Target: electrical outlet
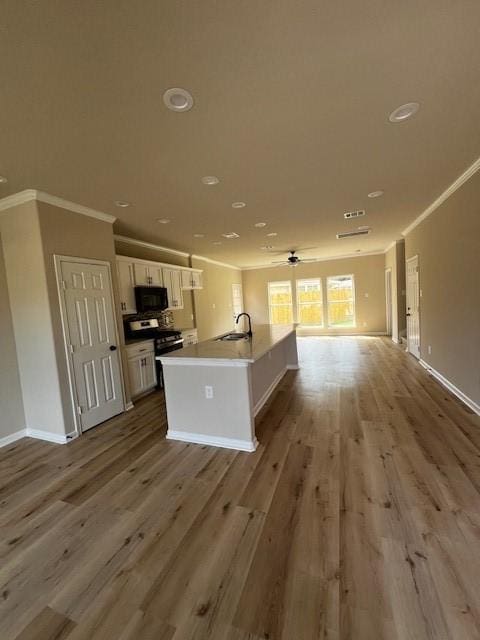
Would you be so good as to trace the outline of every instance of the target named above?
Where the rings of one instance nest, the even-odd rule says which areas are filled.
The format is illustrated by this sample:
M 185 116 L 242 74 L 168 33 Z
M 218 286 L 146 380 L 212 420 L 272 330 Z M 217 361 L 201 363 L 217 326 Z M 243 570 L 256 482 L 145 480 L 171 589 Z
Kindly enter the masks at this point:
M 212 309 L 215 310 L 216 309 L 216 305 L 214 302 L 212 305 Z
M 364 296 L 366 298 L 370 297 L 369 296 L 369 293 L 365 293 Z
M 432 349 L 431 345 L 428 345 L 428 354 L 431 354 L 432 353 Z
M 213 397 L 213 387 L 208 385 L 206 385 L 205 388 L 205 395 L 206 399 L 212 399 Z

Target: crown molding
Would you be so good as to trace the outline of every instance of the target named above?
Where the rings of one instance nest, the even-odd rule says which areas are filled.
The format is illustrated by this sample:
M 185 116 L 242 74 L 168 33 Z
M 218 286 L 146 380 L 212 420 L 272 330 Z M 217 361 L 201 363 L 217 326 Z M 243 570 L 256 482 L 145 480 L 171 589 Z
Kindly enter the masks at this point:
M 115 216 L 94 210 L 79 204 L 71 202 L 44 192 L 32 189 L 27 189 L 0 200 L 0 211 L 4 211 L 18 205 L 31 201 L 37 201 L 52 205 L 76 213 L 101 220 L 112 224 L 117 220 Z
M 424 220 L 428 217 L 470 178 L 480 169 L 480 157 L 475 162 L 464 171 L 449 187 L 416 218 L 413 223 L 412 223 L 402 231 L 402 235 L 405 236 L 409 233 Z
M 191 255 L 188 253 L 166 247 L 124 236 L 115 234 L 114 236 L 114 240 L 128 244 L 130 244 L 168 253 L 188 258 Z
M 199 260 L 219 266 L 229 268 L 235 270 L 241 271 L 242 269 L 240 267 L 226 263 L 214 260 L 203 256 L 192 254 L 190 258 Z
M 324 262 L 347 259 L 355 258 L 359 258 L 377 255 L 384 255 L 388 249 L 383 250 L 367 252 L 361 254 L 357 253 L 349 254 L 345 254 L 340 256 L 320 258 L 311 261 L 307 264 L 313 264 L 317 262 Z M 289 267 L 287 264 L 283 265 L 279 264 L 272 264 L 268 265 L 248 266 L 241 267 L 242 271 L 254 270 L 261 269 Z
M 385 248 L 384 253 L 386 253 L 392 248 L 396 245 L 397 241 L 398 240 L 394 240 Z

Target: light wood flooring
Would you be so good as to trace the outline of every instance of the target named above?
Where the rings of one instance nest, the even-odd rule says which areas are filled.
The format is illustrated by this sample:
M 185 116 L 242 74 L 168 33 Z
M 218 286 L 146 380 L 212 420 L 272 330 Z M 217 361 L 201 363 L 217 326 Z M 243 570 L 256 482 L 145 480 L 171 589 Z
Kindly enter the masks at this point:
M 163 397 L 158 392 L 139 402 L 134 410 L 92 430 L 66 447 L 25 439 L 0 450 L 0 639 L 7 640 L 310 640 L 322 638 L 348 640 L 472 640 L 480 638 L 480 419 L 436 383 L 413 359 L 385 338 L 307 338 L 299 340 L 301 371 L 288 373 L 258 422 L 259 449 L 252 454 L 166 441 Z

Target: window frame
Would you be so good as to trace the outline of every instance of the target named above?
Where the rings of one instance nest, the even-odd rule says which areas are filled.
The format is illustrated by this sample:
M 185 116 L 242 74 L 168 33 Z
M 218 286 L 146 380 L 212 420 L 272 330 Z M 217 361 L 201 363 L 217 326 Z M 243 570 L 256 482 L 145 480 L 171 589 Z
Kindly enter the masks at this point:
M 347 326 L 343 325 L 344 328 L 357 328 L 356 317 L 356 301 L 355 278 L 354 274 L 339 274 L 326 277 L 326 313 L 327 311 L 326 322 L 327 322 L 326 327 L 329 329 L 335 329 L 342 328 L 338 325 L 334 325 L 330 324 L 329 307 L 330 309 L 329 290 L 329 281 L 333 279 L 340 278 L 350 278 L 352 283 L 352 297 L 351 301 L 353 309 L 353 320 L 352 324 Z M 351 299 L 343 301 L 332 301 L 333 302 L 350 302 Z
M 277 280 L 273 281 L 267 281 L 267 297 L 269 317 L 269 324 L 272 326 L 282 326 L 276 323 L 272 323 L 272 306 L 276 307 L 285 306 L 290 306 L 291 312 L 291 324 L 294 324 L 294 314 L 293 299 L 292 280 Z M 288 305 L 285 303 L 276 303 L 272 304 L 271 301 L 270 286 L 275 284 L 288 285 L 290 292 L 290 304 Z
M 297 322 L 298 326 L 308 328 L 308 327 L 317 328 L 325 328 L 325 302 L 323 292 L 323 281 L 322 277 L 312 277 L 310 278 L 302 278 L 296 279 L 295 284 L 296 306 Z M 319 283 L 320 301 L 318 302 L 301 302 L 299 298 L 299 283 L 307 283 L 310 282 Z M 301 322 L 300 307 L 306 305 L 311 305 L 316 304 L 320 306 L 322 319 L 321 323 L 315 324 L 305 324 Z

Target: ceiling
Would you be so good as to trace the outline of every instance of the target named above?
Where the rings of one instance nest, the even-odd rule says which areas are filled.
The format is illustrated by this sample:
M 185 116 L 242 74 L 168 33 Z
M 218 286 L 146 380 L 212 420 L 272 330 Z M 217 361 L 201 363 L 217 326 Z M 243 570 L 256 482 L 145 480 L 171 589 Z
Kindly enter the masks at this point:
M 0 172 L 9 182 L 0 186 L 0 198 L 31 187 L 118 217 L 114 232 L 242 266 L 266 264 L 279 257 L 259 248 L 270 243 L 277 250 L 300 249 L 300 256 L 326 258 L 350 253 L 382 250 L 480 155 L 480 51 L 480 3 L 476 0 L 383 0 L 327 2 L 312 0 L 241 1 L 235 0 L 143 0 L 139 3 L 123 0 L 64 2 L 49 0 L 33 3 L 3 0 L 0 28 Z M 195 106 L 185 114 L 166 110 L 161 97 L 169 87 L 185 87 L 194 96 Z M 413 101 L 421 103 L 420 111 L 406 122 L 391 124 L 387 117 L 396 106 Z M 335 234 L 361 225 L 370 225 L 372 234 L 358 239 L 336 240 Z M 365 207 L 367 216 L 346 222 L 343 212 Z M 218 186 L 204 186 L 200 179 L 207 174 L 220 177 Z M 384 196 L 369 200 L 368 192 L 383 189 Z M 221 233 L 238 232 L 240 239 L 226 240 Z M 123 210 L 115 206 L 115 199 L 133 203 Z M 246 201 L 245 209 L 232 209 L 233 201 Z M 171 218 L 170 224 L 158 224 L 157 218 Z M 265 228 L 253 227 L 257 221 L 268 222 Z

